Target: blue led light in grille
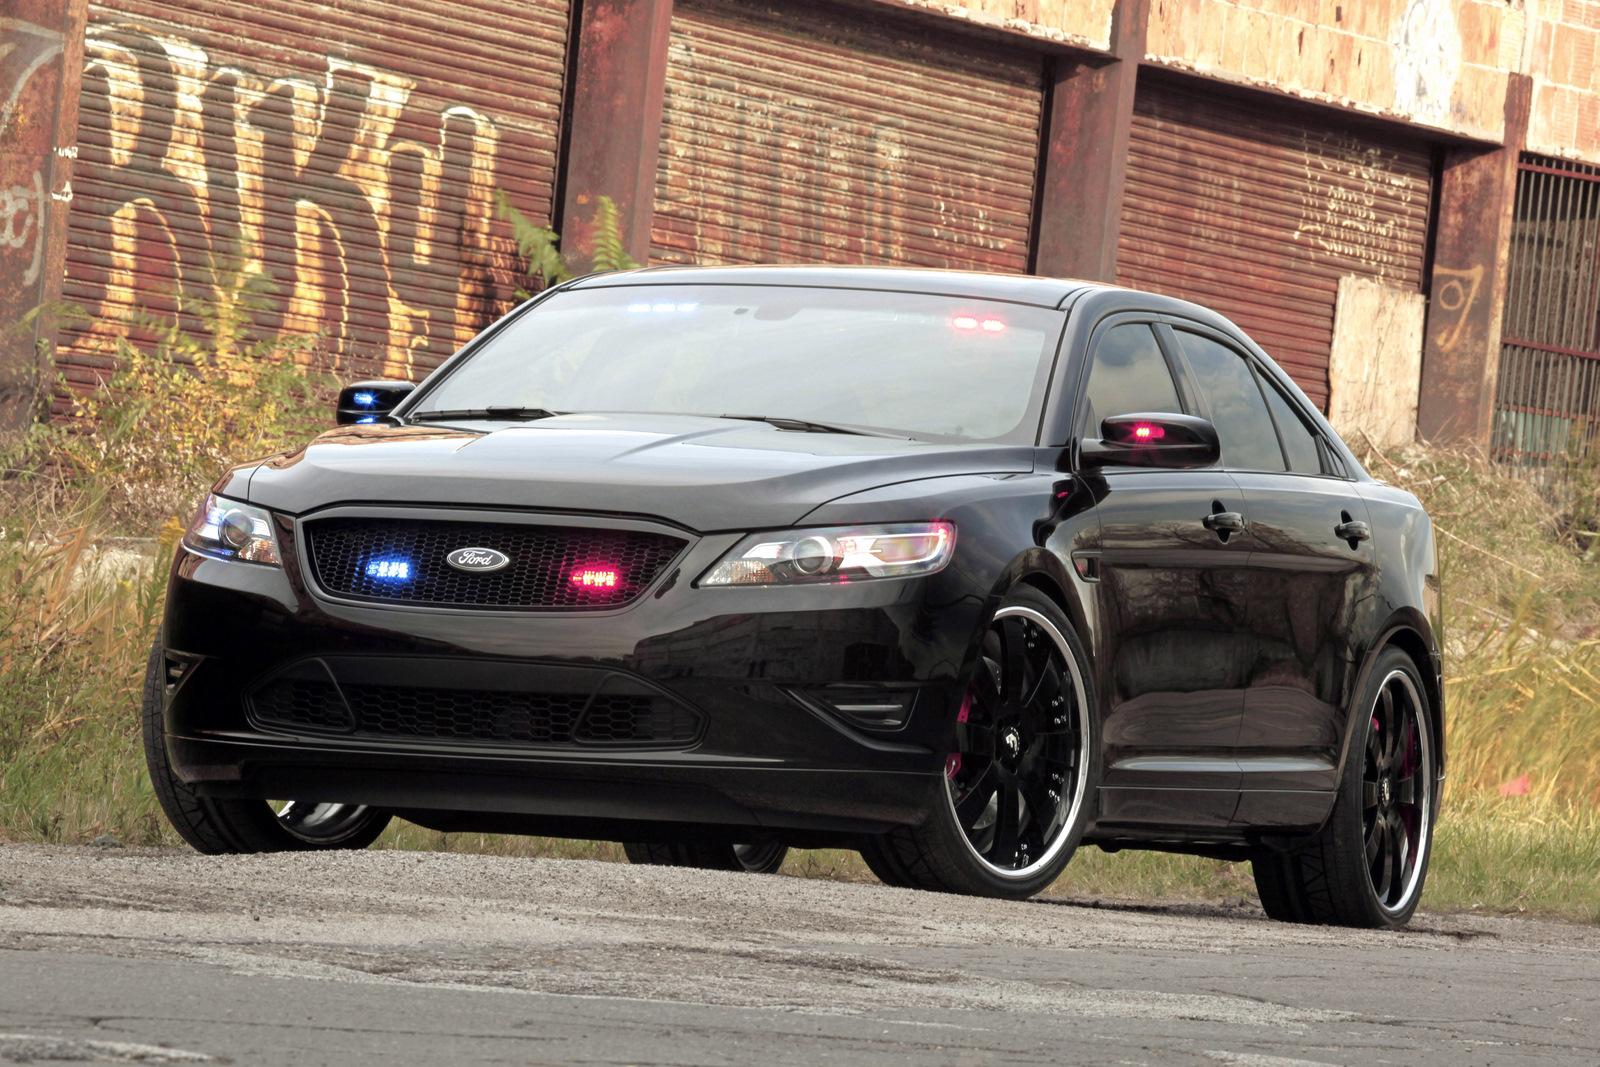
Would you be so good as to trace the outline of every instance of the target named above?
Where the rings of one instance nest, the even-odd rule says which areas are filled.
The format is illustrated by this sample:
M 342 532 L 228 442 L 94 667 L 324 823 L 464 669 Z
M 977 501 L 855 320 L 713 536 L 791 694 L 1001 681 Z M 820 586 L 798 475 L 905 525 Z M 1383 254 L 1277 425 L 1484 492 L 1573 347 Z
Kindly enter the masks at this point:
M 398 559 L 375 559 L 368 562 L 365 567 L 365 573 L 367 577 L 394 581 L 409 581 L 412 576 L 412 568 L 410 560 Z

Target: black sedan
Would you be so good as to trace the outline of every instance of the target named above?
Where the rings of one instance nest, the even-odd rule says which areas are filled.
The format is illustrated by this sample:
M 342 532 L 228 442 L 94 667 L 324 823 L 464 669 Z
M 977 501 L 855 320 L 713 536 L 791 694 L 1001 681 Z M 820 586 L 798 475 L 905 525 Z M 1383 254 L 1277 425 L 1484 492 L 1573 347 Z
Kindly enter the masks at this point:
M 1373 480 L 1291 380 L 1233 324 L 1201 306 L 1083 282 L 954 273 L 822 268 L 650 269 L 584 279 L 546 291 L 486 331 L 421 383 L 365 382 L 342 391 L 337 427 L 299 450 L 232 469 L 203 502 L 179 550 L 145 692 L 146 748 L 156 789 L 178 833 L 206 853 L 366 847 L 394 814 L 439 830 L 506 831 L 624 841 L 633 861 L 772 871 L 790 846 L 856 848 L 888 884 L 1020 898 L 1049 886 L 1079 846 L 1162 849 L 1252 862 L 1267 914 L 1295 921 L 1393 927 L 1413 914 L 1426 873 L 1443 768 L 1437 571 L 1431 523 L 1414 497 Z

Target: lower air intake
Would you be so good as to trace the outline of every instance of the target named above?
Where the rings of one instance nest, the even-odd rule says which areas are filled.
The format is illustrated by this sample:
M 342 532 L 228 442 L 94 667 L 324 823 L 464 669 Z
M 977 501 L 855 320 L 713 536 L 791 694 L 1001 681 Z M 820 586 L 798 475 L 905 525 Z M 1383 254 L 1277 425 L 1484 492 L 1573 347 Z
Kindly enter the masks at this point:
M 548 676 L 567 691 L 540 691 L 536 686 L 541 673 L 532 672 L 530 690 L 464 688 L 378 683 L 369 677 L 338 680 L 316 660 L 266 681 L 249 695 L 251 718 L 262 729 L 352 736 L 359 738 L 499 744 L 533 747 L 594 746 L 684 747 L 697 741 L 703 719 L 693 708 L 622 675 L 600 671 L 557 671 Z

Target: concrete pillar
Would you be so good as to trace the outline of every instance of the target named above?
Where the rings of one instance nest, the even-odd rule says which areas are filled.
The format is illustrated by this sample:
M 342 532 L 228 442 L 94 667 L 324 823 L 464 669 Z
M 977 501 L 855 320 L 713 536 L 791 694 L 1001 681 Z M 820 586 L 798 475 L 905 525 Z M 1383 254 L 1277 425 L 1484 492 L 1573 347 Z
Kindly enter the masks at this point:
M 1491 430 L 1519 157 L 1525 141 L 1531 97 L 1531 78 L 1514 73 L 1509 80 L 1505 108 L 1505 142 L 1499 149 L 1457 148 L 1447 150 L 1442 166 L 1418 409 L 1418 435 L 1426 441 L 1487 444 Z
M 71 162 L 75 155 L 78 98 L 81 81 L 87 0 L 9 0 L 0 16 L 0 433 L 10 433 L 28 425 L 37 413 L 50 362 L 43 353 L 52 345 L 64 266 L 67 216 L 71 195 Z
M 1151 0 L 1118 0 L 1112 27 L 1110 57 L 1086 59 L 1057 57 L 1051 89 L 1034 258 L 1034 274 L 1114 282 L 1132 117 L 1139 65 L 1144 57 Z
M 579 17 L 573 81 L 568 90 L 570 117 L 564 140 L 564 180 L 561 215 L 558 221 L 564 255 L 581 271 L 592 261 L 594 211 L 599 195 L 610 196 L 617 205 L 626 250 L 642 264 L 649 256 L 655 180 L 664 100 L 667 57 L 672 8 L 672 0 L 583 0 Z

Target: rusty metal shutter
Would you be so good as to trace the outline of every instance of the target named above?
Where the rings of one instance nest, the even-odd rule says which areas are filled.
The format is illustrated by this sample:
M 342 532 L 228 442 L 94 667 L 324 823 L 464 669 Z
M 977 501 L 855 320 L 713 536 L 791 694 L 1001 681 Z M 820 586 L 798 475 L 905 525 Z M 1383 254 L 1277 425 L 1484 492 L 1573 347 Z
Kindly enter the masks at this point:
M 1361 275 L 1416 292 L 1422 286 L 1431 190 L 1432 150 L 1423 142 L 1347 127 L 1324 112 L 1273 100 L 1215 96 L 1184 83 L 1141 78 L 1133 122 L 1126 197 L 1118 253 L 1119 283 L 1168 294 L 1208 305 L 1233 320 L 1290 372 L 1315 403 L 1325 406 L 1338 283 L 1343 274 Z
M 112 367 L 118 337 L 141 333 L 149 316 L 201 326 L 194 313 L 217 294 L 215 279 L 244 267 L 261 271 L 273 287 L 254 319 L 261 330 L 317 336 L 314 358 L 347 374 L 419 375 L 434 366 L 511 302 L 514 292 L 514 248 L 494 213 L 494 191 L 502 188 L 529 217 L 546 221 L 552 207 L 568 30 L 568 0 L 444 0 L 424 5 L 395 0 L 108 0 L 91 5 L 64 296 L 87 314 L 64 335 L 60 363 L 70 381 L 88 385 Z
M 673 17 L 652 238 L 652 258 L 669 263 L 815 262 L 888 264 L 1026 272 L 1043 95 L 1043 58 L 908 24 L 875 21 L 860 13 L 821 5 L 774 6 L 711 0 L 680 0 Z

